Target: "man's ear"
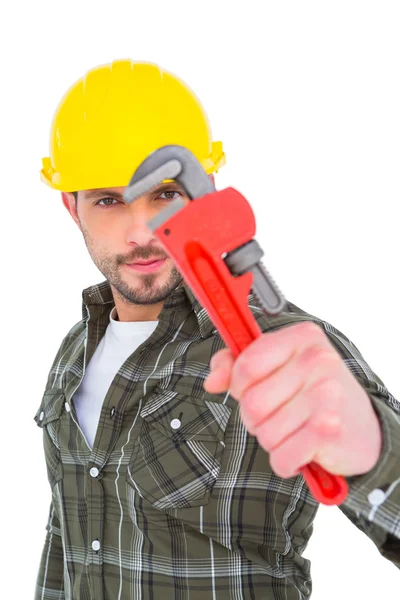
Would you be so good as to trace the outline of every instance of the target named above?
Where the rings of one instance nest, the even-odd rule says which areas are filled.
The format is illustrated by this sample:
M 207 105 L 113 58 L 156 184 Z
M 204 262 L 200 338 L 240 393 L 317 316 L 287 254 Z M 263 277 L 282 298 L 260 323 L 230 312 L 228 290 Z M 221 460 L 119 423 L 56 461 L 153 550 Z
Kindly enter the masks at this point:
M 81 229 L 79 220 L 75 198 L 73 194 L 71 193 L 65 192 L 61 192 L 62 200 L 62 201 L 64 205 L 79 228 L 80 229 Z

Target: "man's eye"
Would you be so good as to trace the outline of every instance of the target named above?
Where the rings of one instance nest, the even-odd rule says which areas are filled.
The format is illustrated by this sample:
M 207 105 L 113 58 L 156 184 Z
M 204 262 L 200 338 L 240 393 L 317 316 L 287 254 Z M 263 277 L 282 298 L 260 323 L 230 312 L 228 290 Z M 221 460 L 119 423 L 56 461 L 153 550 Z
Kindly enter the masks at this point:
M 95 205 L 100 205 L 101 202 L 110 201 L 112 202 L 115 201 L 118 203 L 120 202 L 114 198 L 108 197 L 107 198 L 103 198 L 96 202 Z M 114 205 L 110 204 L 104 204 L 100 206 L 102 206 L 105 208 L 107 208 Z
M 161 193 L 158 197 L 161 198 L 163 195 L 168 194 L 177 194 L 182 195 L 181 192 L 179 192 L 175 190 L 168 190 L 166 191 Z M 167 197 L 162 199 L 166 199 L 171 200 L 176 198 Z
M 116 205 L 112 203 L 115 202 L 118 204 L 124 204 L 122 203 L 116 199 L 111 197 L 107 197 L 101 199 L 96 202 L 95 201 L 95 205 L 99 205 L 103 207 L 104 208 L 108 208 Z M 167 191 L 161 193 L 158 197 L 164 200 L 171 200 L 175 199 L 174 194 L 178 194 L 182 197 L 182 193 L 178 191 L 174 190 L 165 190 Z

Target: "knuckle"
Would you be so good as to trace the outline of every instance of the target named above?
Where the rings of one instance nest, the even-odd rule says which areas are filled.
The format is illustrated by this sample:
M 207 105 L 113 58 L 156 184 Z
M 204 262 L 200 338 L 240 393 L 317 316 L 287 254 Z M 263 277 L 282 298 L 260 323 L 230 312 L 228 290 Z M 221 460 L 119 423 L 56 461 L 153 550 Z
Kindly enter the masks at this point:
M 341 386 L 335 378 L 331 377 L 324 377 L 313 384 L 307 391 L 307 395 L 312 398 L 316 397 L 320 399 L 327 399 L 329 402 L 329 406 L 333 407 L 340 398 L 342 393 Z
M 308 347 L 300 353 L 298 360 L 299 366 L 308 369 L 323 365 L 326 367 L 335 366 L 339 363 L 340 359 L 331 348 L 321 345 L 315 344 Z
M 310 421 L 310 426 L 312 430 L 316 433 L 318 437 L 322 439 L 326 439 L 327 437 L 332 439 L 339 436 L 342 430 L 342 424 L 340 419 L 336 412 L 331 411 L 329 412 L 321 412 L 313 417 Z
M 322 360 L 325 360 L 329 352 L 327 349 L 321 346 L 314 344 L 306 348 L 300 353 L 298 357 L 298 361 L 299 365 L 305 368 L 308 368 L 315 365 Z
M 325 378 L 315 383 L 306 393 L 312 405 L 310 424 L 314 431 L 328 433 L 336 430 L 343 411 L 343 391 L 341 385 L 335 380 L 331 378 Z
M 315 323 L 316 322 L 310 321 L 305 321 L 300 326 L 303 330 L 304 334 L 308 337 L 314 337 L 318 339 L 322 336 L 324 335 L 324 334 L 320 326 Z
M 254 361 L 246 356 L 242 357 L 237 359 L 237 364 L 236 362 L 235 368 L 237 375 L 244 380 L 250 379 L 253 373 L 253 369 Z

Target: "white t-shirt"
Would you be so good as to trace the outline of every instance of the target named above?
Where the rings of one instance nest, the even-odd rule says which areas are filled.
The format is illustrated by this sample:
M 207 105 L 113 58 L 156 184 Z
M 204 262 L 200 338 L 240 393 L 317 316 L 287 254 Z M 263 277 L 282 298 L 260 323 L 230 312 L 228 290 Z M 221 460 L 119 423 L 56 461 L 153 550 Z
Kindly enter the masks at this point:
M 86 368 L 82 382 L 73 397 L 73 401 L 76 411 L 79 424 L 90 446 L 93 447 L 101 410 L 105 396 L 117 372 L 125 361 L 152 333 L 158 325 L 158 321 L 124 322 L 115 320 L 115 306 L 110 314 L 110 322 L 89 363 Z

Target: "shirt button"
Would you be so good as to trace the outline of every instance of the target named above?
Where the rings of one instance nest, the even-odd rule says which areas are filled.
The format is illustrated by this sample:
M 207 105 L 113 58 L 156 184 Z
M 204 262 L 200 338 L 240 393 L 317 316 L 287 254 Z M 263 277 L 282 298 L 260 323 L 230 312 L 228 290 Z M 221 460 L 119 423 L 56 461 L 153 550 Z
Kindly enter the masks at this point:
M 112 407 L 110 411 L 110 418 L 113 418 L 115 411 L 115 407 Z
M 44 412 L 42 411 L 39 416 L 39 420 L 43 420 L 44 416 Z
M 97 540 L 96 540 L 92 542 L 92 548 L 94 551 L 98 551 L 100 548 L 100 542 Z
M 374 489 L 373 491 L 369 493 L 368 498 L 369 503 L 374 506 L 379 506 L 385 499 L 385 494 L 383 490 L 379 489 Z
M 173 419 L 170 424 L 173 429 L 178 429 L 181 425 L 181 421 L 178 419 Z
M 96 467 L 92 467 L 90 470 L 90 475 L 93 477 L 97 477 L 99 473 L 99 471 Z
M 70 412 L 71 408 L 70 410 L 70 406 L 68 402 L 65 402 L 65 408 L 67 412 Z

